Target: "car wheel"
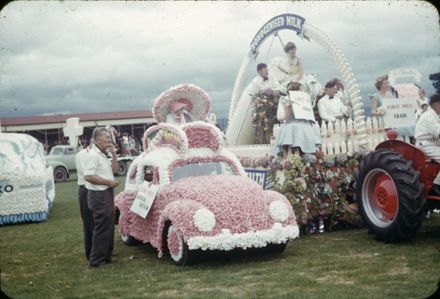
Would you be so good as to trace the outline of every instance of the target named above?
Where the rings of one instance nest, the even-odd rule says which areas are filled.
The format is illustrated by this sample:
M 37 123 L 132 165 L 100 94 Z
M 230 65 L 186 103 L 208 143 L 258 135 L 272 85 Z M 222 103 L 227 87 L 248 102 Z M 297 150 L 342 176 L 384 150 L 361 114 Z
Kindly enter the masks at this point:
M 137 239 L 136 239 L 133 237 L 129 235 L 125 235 L 121 233 L 120 232 L 122 242 L 126 245 L 131 246 L 136 245 L 138 243 Z
M 355 175 L 356 181 L 356 198 L 361 216 L 369 229 L 376 237 L 379 241 L 390 242 L 407 241 L 414 237 L 421 226 L 425 201 L 423 194 L 424 187 L 419 178 L 419 172 L 414 170 L 411 166 L 411 162 L 406 160 L 400 155 L 394 152 L 385 150 L 380 150 L 369 153 L 360 163 L 358 171 Z
M 57 166 L 54 170 L 54 181 L 58 183 L 59 182 L 65 182 L 67 178 L 67 170 L 65 168 L 61 166 Z
M 181 232 L 177 230 L 175 226 L 171 224 L 168 229 L 167 234 L 167 247 L 171 258 L 176 265 L 182 266 L 191 264 L 193 260 L 192 253 L 188 248 L 187 244 L 184 242 L 183 237 Z
M 120 176 L 124 176 L 126 175 L 128 170 L 127 167 L 127 163 L 124 161 L 118 161 L 118 168 L 117 175 Z

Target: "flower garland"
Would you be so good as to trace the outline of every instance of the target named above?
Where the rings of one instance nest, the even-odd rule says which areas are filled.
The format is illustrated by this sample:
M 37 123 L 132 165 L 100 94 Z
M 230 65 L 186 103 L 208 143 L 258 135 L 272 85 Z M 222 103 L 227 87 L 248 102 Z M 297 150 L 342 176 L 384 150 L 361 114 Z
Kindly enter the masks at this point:
M 255 127 L 256 137 L 255 144 L 270 144 L 270 139 L 273 135 L 273 130 L 274 124 L 279 123 L 276 117 L 278 105 L 279 98 L 279 94 L 271 90 L 267 90 L 252 97 L 253 110 L 252 123 Z
M 325 155 L 320 151 L 315 155 L 293 156 L 289 159 L 282 160 L 272 157 L 253 158 L 245 157 L 240 157 L 240 161 L 244 167 L 263 168 L 269 171 L 268 175 L 273 189 L 283 194 L 291 203 L 296 215 L 298 224 L 304 226 L 310 225 L 315 226 L 319 220 L 324 221 L 329 231 L 345 224 L 356 226 L 361 226 L 362 222 L 355 203 L 352 199 L 354 195 L 352 183 L 354 179 L 354 171 L 358 165 L 358 161 L 367 155 L 367 151 L 360 151 L 353 155 L 339 154 L 333 157 Z

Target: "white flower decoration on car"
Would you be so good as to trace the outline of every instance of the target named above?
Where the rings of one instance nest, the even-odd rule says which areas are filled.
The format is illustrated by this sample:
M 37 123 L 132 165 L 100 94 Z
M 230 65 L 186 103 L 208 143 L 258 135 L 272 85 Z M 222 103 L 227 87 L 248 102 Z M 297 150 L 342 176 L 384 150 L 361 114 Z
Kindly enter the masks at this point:
M 276 201 L 271 202 L 269 208 L 271 217 L 276 221 L 284 222 L 288 218 L 289 214 L 288 209 L 285 203 L 280 200 L 276 200 Z
M 205 208 L 202 208 L 197 210 L 193 217 L 194 223 L 197 228 L 202 232 L 206 232 L 211 231 L 214 227 L 216 223 L 215 217 L 213 213 L 209 209 Z

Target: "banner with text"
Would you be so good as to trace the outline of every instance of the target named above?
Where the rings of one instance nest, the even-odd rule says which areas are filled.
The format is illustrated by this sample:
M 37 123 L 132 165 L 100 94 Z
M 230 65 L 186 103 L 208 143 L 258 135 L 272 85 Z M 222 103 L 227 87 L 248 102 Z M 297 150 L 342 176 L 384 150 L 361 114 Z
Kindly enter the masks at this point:
M 395 128 L 406 127 L 415 125 L 416 121 L 416 112 L 418 107 L 416 98 L 388 98 L 382 100 L 382 104 L 386 111 L 384 115 L 384 122 L 385 128 Z
M 307 93 L 300 91 L 289 91 L 290 102 L 292 103 L 292 109 L 296 120 L 297 119 L 301 119 L 306 120 L 315 121 L 315 118 L 314 113 L 309 95 Z
M 130 209 L 132 211 L 137 214 L 143 218 L 146 218 L 147 215 L 154 202 L 157 193 L 159 189 L 159 185 L 154 185 L 148 182 L 144 182 L 141 186 L 141 187 Z

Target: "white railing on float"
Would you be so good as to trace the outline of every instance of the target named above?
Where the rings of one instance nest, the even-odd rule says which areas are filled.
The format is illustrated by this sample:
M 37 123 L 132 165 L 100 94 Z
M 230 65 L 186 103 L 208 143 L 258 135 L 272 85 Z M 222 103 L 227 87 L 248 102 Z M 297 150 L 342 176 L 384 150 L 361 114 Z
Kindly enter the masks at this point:
M 350 117 L 347 121 L 343 120 L 339 120 L 334 123 L 327 123 L 323 122 L 321 126 L 316 128 L 320 132 L 321 138 L 321 150 L 327 155 L 335 155 L 341 153 L 353 154 L 361 149 L 362 143 L 365 143 L 365 139 L 359 140 L 358 136 L 353 124 L 355 122 Z M 373 150 L 380 143 L 387 139 L 382 119 L 368 117 L 365 119 L 367 136 L 365 137 L 367 145 L 366 150 Z M 227 148 L 238 156 L 255 158 L 258 157 L 262 157 L 273 154 L 273 145 L 274 139 L 272 139 L 272 144 L 236 145 L 238 146 L 228 145 Z M 409 143 L 409 137 L 397 138 Z M 279 126 L 274 126 L 274 132 L 275 136 L 279 128 Z

